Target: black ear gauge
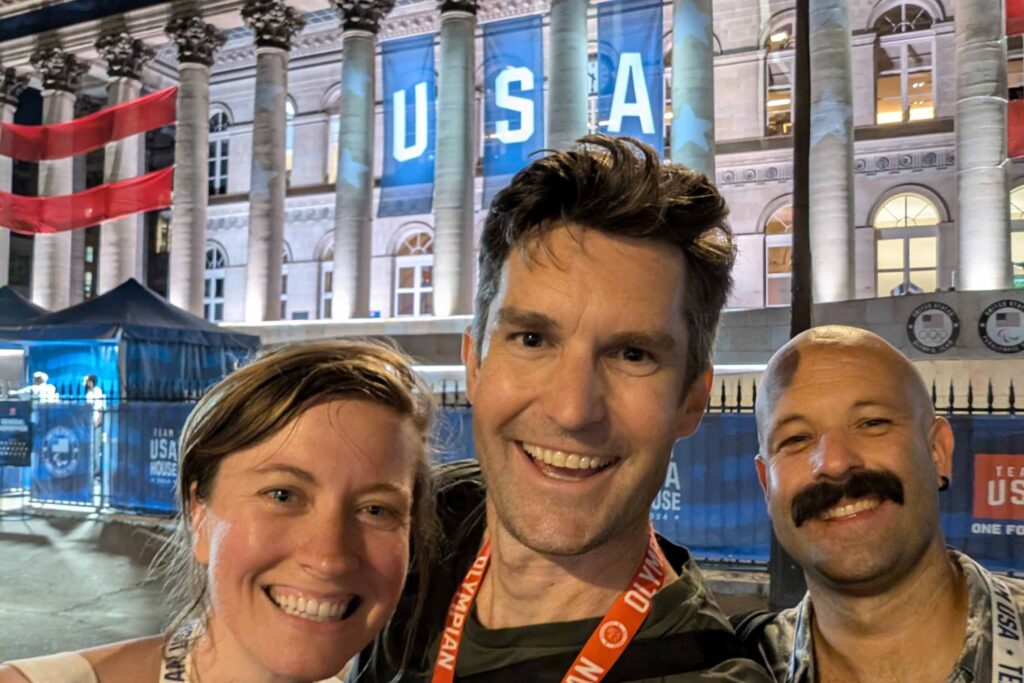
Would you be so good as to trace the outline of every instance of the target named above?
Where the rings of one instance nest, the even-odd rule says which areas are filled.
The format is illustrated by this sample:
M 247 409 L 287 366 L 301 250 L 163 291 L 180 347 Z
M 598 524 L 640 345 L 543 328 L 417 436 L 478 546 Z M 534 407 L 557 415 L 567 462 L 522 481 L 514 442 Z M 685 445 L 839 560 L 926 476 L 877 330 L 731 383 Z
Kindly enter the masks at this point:
M 944 475 L 940 477 L 941 482 L 938 488 L 939 491 L 942 492 L 948 490 L 950 483 L 950 479 Z

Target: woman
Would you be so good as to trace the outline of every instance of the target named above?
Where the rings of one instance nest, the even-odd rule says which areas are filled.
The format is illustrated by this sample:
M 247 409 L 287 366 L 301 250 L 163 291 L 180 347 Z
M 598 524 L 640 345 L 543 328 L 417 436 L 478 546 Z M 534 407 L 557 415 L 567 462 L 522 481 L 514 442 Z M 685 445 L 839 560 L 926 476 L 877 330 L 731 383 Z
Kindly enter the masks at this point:
M 425 580 L 435 523 L 427 464 L 427 447 L 434 407 L 429 389 L 414 375 L 405 356 L 376 342 L 329 341 L 288 347 L 268 354 L 220 382 L 201 399 L 182 428 L 178 488 L 181 512 L 177 529 L 160 561 L 177 612 L 167 634 L 49 657 L 11 662 L 0 668 L 0 683 L 144 683 L 164 681 L 308 682 L 331 678 L 384 627 L 401 594 L 409 561 L 410 537 L 418 575 Z

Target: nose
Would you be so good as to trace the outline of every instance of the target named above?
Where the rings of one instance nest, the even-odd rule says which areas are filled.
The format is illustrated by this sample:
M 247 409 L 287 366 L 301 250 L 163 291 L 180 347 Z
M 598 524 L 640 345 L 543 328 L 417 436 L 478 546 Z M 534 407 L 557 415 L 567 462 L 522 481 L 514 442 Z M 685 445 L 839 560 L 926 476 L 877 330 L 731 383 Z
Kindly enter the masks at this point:
M 852 447 L 843 434 L 837 431 L 830 431 L 821 435 L 813 453 L 814 476 L 840 480 L 850 470 L 864 467 L 864 462 L 856 448 Z
M 590 353 L 571 351 L 566 349 L 561 355 L 552 375 L 547 378 L 546 397 L 546 411 L 549 417 L 565 432 L 578 432 L 603 422 L 607 414 L 605 380 Z
M 305 523 L 304 537 L 300 550 L 300 562 L 306 571 L 315 577 L 330 580 L 351 571 L 359 566 L 359 545 L 361 541 L 354 529 L 350 529 L 343 514 L 336 512 L 322 515 L 310 515 Z

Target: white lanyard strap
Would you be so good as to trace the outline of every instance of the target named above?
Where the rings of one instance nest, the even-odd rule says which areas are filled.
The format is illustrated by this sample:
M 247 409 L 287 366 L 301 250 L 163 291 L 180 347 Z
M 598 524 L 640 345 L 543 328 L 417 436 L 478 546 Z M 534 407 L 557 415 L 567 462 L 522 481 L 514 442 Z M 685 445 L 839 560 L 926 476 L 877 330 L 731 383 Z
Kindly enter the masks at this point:
M 1022 626 L 1017 606 L 1007 585 L 998 577 L 983 571 L 983 575 L 987 575 L 991 597 L 992 627 L 992 682 L 1024 681 L 1024 648 Z

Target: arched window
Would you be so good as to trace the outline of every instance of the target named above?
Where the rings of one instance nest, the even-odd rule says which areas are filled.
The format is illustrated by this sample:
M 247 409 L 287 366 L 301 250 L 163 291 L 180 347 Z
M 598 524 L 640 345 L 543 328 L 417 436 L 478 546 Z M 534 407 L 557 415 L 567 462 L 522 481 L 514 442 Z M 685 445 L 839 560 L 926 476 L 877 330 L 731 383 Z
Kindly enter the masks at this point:
M 290 184 L 290 179 L 293 166 L 294 150 L 294 127 L 293 123 L 296 115 L 296 109 L 294 104 L 289 97 L 286 101 L 286 184 Z
M 779 208 L 773 212 L 764 225 L 765 279 L 765 306 L 789 305 L 791 301 L 792 243 L 792 205 L 787 205 Z
M 875 54 L 876 82 L 876 124 L 890 124 L 935 118 L 933 71 L 934 37 L 932 32 L 933 18 L 924 8 L 915 3 L 905 2 L 888 10 L 876 20 L 874 28 L 878 36 Z
M 905 191 L 888 198 L 876 211 L 873 222 L 876 238 L 876 296 L 885 296 L 937 291 L 938 225 L 942 221 L 937 207 L 924 195 Z
M 432 280 L 433 254 L 432 247 L 433 237 L 428 231 L 418 231 L 407 236 L 397 248 L 395 256 L 395 293 L 394 308 L 396 316 L 424 316 L 433 314 L 432 298 L 433 294 Z
M 794 70 L 794 52 L 795 42 L 792 22 L 787 22 L 776 26 L 765 40 L 765 131 L 766 136 L 791 134 L 792 130 L 792 109 Z
M 225 287 L 224 286 L 227 258 L 223 248 L 216 244 L 208 243 L 205 258 L 204 295 L 204 318 L 209 321 L 222 321 L 224 317 Z
M 1010 196 L 1011 230 L 1011 261 L 1013 265 L 1013 287 L 1017 289 L 1024 289 L 1024 184 L 1013 189 Z
M 209 177 L 208 182 L 209 192 L 211 196 L 226 194 L 227 190 L 229 154 L 229 134 L 230 120 L 228 114 L 223 111 L 215 111 L 209 119 Z

